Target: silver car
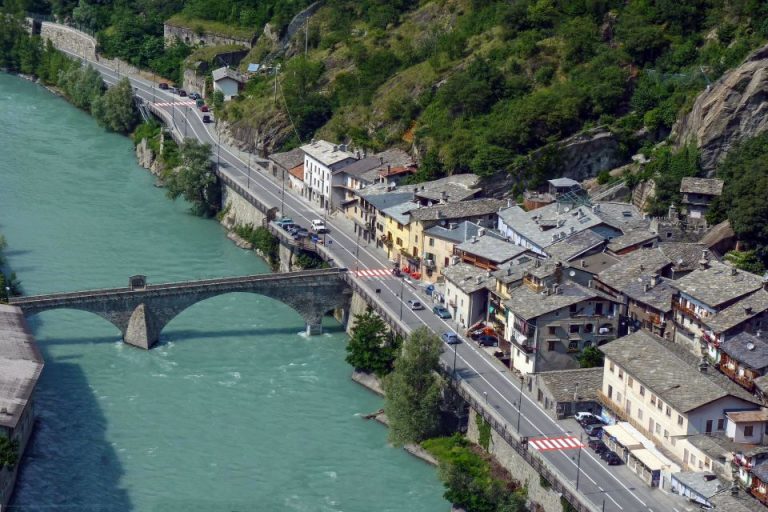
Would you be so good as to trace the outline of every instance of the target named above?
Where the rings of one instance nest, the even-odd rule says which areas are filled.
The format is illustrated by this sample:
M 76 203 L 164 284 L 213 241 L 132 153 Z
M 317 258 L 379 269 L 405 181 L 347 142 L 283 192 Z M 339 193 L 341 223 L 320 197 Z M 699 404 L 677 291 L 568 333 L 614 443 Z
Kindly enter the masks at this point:
M 407 301 L 407 303 L 408 307 L 412 310 L 416 311 L 417 310 L 421 310 L 425 309 L 423 305 L 420 301 L 413 299 L 411 299 Z

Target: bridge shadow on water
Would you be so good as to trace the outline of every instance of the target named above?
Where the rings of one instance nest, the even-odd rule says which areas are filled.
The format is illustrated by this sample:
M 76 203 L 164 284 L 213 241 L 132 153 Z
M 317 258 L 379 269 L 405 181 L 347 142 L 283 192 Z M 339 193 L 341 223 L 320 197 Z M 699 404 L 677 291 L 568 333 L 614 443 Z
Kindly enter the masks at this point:
M 33 436 L 25 454 L 14 498 L 8 510 L 77 510 L 86 512 L 99 511 L 127 511 L 134 509 L 127 490 L 121 487 L 121 480 L 125 472 L 115 449 L 107 438 L 107 421 L 97 397 L 80 365 L 76 361 L 78 356 L 53 357 L 46 348 L 47 340 L 39 344 L 46 364 L 36 391 L 35 404 L 37 419 Z M 101 339 L 105 343 L 115 340 Z

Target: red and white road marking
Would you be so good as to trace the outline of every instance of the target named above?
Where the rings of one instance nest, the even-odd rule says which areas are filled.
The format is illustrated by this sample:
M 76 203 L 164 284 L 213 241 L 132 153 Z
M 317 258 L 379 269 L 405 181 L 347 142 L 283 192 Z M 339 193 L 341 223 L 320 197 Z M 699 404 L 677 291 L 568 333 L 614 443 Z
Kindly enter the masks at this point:
M 393 277 L 392 270 L 390 269 L 361 269 L 353 272 L 358 278 L 374 278 Z
M 192 101 L 177 101 L 175 102 L 159 102 L 154 104 L 154 105 L 159 107 L 176 106 L 196 106 L 196 102 Z
M 562 450 L 577 449 L 585 446 L 578 438 L 571 436 L 565 437 L 541 438 L 531 439 L 528 441 L 528 445 L 539 451 L 547 451 Z

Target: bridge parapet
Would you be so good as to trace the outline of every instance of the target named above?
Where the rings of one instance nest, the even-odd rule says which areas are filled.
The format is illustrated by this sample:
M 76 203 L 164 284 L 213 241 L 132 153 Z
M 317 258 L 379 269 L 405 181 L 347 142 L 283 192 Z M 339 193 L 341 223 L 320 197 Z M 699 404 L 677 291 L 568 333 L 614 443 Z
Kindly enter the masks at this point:
M 105 318 L 120 330 L 126 343 L 148 349 L 159 340 L 160 333 L 166 324 L 187 308 L 208 298 L 228 293 L 239 292 L 260 294 L 280 301 L 290 306 L 305 319 L 308 334 L 318 334 L 322 332 L 321 321 L 326 312 L 338 308 L 347 308 L 351 297 L 351 291 L 344 277 L 346 269 L 307 270 L 278 274 L 267 274 L 150 285 L 140 288 L 115 288 L 13 298 L 10 303 L 21 308 L 27 316 L 53 309 L 77 309 L 91 312 Z

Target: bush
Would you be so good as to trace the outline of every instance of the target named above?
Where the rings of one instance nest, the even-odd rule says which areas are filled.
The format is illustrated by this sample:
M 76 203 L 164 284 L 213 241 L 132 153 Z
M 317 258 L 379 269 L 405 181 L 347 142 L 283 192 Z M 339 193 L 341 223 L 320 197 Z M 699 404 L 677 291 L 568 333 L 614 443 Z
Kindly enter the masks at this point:
M 346 361 L 357 370 L 375 374 L 381 378 L 392 371 L 394 362 L 402 343 L 401 339 L 390 332 L 383 320 L 370 309 L 363 313 L 354 316 L 354 324 L 346 350 L 347 352 Z

